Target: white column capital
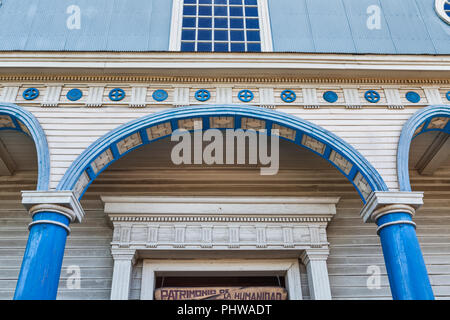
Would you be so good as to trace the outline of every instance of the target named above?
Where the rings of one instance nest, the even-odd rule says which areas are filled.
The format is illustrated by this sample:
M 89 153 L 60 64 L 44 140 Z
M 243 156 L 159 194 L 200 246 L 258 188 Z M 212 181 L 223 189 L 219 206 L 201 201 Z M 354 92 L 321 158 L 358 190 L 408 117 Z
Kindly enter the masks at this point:
M 136 261 L 137 258 L 136 249 L 112 249 L 111 252 L 114 261 L 130 261 L 132 265 L 134 265 Z
M 80 223 L 84 217 L 85 213 L 80 203 L 73 193 L 72 191 L 22 191 L 22 203 L 32 216 L 37 213 L 46 211 L 57 212 L 68 217 L 71 221 Z
M 311 261 L 326 261 L 328 258 L 329 254 L 329 250 L 327 249 L 305 249 L 300 256 L 300 258 L 304 265 L 309 265 L 307 264 Z
M 365 205 L 361 210 L 360 215 L 366 223 L 371 222 L 376 222 L 377 219 L 383 215 L 398 212 L 405 212 L 414 215 L 415 211 L 423 205 L 423 192 L 407 192 L 401 191 L 385 192 L 377 191 L 371 193 Z

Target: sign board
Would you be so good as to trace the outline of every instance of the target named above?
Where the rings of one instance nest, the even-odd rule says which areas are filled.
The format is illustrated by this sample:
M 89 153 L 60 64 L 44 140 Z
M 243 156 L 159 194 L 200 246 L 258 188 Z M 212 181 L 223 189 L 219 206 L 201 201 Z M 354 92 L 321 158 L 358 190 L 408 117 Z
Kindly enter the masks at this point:
M 285 288 L 279 287 L 165 287 L 156 289 L 155 294 L 155 300 L 287 300 L 287 292 Z

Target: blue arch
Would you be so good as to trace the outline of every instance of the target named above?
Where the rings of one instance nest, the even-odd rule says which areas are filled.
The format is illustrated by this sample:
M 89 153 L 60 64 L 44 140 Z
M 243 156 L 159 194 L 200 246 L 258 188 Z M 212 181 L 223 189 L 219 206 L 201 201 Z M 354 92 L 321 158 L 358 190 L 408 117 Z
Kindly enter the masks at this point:
M 50 170 L 50 158 L 47 140 L 44 132 L 41 126 L 35 117 L 31 113 L 20 107 L 14 104 L 4 103 L 0 103 L 0 116 L 4 116 L 9 117 L 6 119 L 11 119 L 11 123 L 4 127 L 1 127 L 0 130 L 13 130 L 22 132 L 31 137 L 34 141 L 37 153 L 38 169 L 38 173 L 37 190 L 48 190 L 49 186 Z
M 77 190 L 80 200 L 88 187 L 102 171 L 114 162 L 129 152 L 139 147 L 168 136 L 169 134 L 151 140 L 148 135 L 147 129 L 158 125 L 170 125 L 172 131 L 178 129 L 178 120 L 197 118 L 202 118 L 204 130 L 210 128 L 210 117 L 233 117 L 235 129 L 242 128 L 242 118 L 249 118 L 263 121 L 265 129 L 269 132 L 274 126 L 288 129 L 290 133 L 295 133 L 291 138 L 281 137 L 284 139 L 306 148 L 324 158 L 334 165 L 355 187 L 364 202 L 368 195 L 359 190 L 354 181 L 355 177 L 362 176 L 370 187 L 370 191 L 388 191 L 387 186 L 378 172 L 360 153 L 336 135 L 312 123 L 284 113 L 251 106 L 215 106 L 183 107 L 146 116 L 127 123 L 108 133 L 96 141 L 79 156 L 68 169 L 57 187 L 57 190 Z M 122 154 L 118 152 L 117 143 L 127 137 L 137 133 L 143 142 Z M 115 158 L 95 173 L 91 165 L 103 152 L 107 152 Z M 352 169 L 343 170 L 329 158 L 333 150 L 350 163 Z M 318 152 L 304 145 L 302 141 L 304 134 L 324 145 L 324 152 Z
M 429 127 L 432 120 L 439 117 L 450 118 L 450 105 L 438 105 L 436 106 L 429 106 L 418 111 L 407 121 L 402 130 L 398 145 L 397 158 L 397 171 L 400 191 L 411 191 L 410 179 L 409 176 L 409 156 L 410 146 L 413 139 L 423 133 L 433 131 L 438 131 L 445 132 L 450 134 L 450 120 L 443 128 L 437 128 Z

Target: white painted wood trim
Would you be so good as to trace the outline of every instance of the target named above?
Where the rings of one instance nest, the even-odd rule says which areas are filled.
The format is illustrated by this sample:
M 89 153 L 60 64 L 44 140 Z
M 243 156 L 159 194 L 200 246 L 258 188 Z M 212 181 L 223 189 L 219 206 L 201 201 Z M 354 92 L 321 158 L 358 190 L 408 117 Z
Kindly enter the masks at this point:
M 311 250 L 305 250 L 302 256 L 303 263 L 306 265 L 308 277 L 308 283 L 310 291 L 310 296 L 312 300 L 332 300 L 329 278 L 326 261 L 330 252 L 326 249 L 313 249 Z
M 173 0 L 172 13 L 172 17 L 170 30 L 169 47 L 169 51 L 181 51 L 181 36 L 182 32 L 183 4 L 183 0 Z
M 109 52 L 102 53 L 98 52 L 84 53 L 68 52 L 0 52 L 0 68 L 13 68 L 24 69 L 37 68 L 41 69 L 50 68 L 74 68 L 104 70 L 118 68 L 117 72 L 127 72 L 131 69 L 139 69 L 144 73 L 143 69 L 164 68 L 174 69 L 185 68 L 191 69 L 200 68 L 207 68 L 276 69 L 290 70 L 295 69 L 330 70 L 374 70 L 379 72 L 400 71 L 436 71 L 443 72 L 450 71 L 450 56 L 402 55 L 358 55 L 336 54 L 286 53 L 230 53 L 172 52 L 121 53 Z
M 271 24 L 268 6 L 268 0 L 257 0 L 258 8 L 258 12 L 260 27 L 261 46 L 262 52 L 273 52 L 273 44 L 272 37 Z
M 245 273 L 250 276 L 254 273 L 261 274 L 261 272 L 266 272 L 271 275 L 286 276 L 286 284 L 289 294 L 289 300 L 302 300 L 299 263 L 296 259 L 272 259 L 268 260 L 258 259 L 230 259 L 208 260 L 157 260 L 145 259 L 143 263 L 143 268 L 141 290 L 141 300 L 153 300 L 154 296 L 155 283 L 156 275 L 161 274 L 166 276 L 171 274 L 174 275 L 184 275 L 205 272 L 212 272 Z
M 129 300 L 129 294 L 130 290 L 132 275 L 132 268 L 134 263 L 135 255 L 135 250 L 126 250 L 122 252 L 118 250 L 113 250 L 112 254 L 114 259 L 114 265 L 112 281 L 111 292 L 111 300 Z

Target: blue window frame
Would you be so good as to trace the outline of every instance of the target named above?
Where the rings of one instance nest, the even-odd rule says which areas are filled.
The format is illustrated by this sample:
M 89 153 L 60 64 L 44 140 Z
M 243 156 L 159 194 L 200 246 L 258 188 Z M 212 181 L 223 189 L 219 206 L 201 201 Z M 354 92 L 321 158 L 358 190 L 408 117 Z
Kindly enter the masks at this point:
M 181 51 L 198 51 L 202 52 L 206 51 L 221 52 L 261 52 L 261 47 L 260 25 L 257 0 L 184 0 L 183 5 L 182 34 L 181 32 Z

